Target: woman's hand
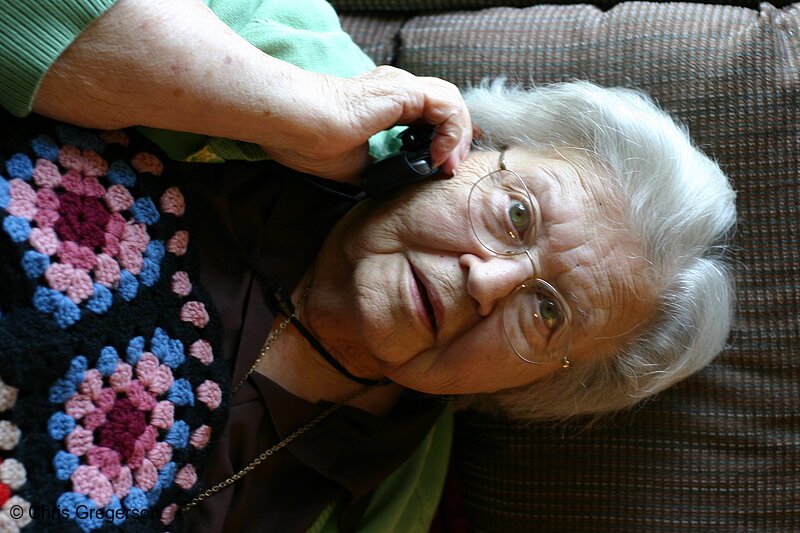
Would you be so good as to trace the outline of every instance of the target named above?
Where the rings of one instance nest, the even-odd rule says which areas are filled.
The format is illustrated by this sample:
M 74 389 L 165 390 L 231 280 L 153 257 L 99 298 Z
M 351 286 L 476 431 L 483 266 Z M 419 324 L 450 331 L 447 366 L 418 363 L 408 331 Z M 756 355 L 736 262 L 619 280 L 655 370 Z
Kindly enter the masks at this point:
M 458 90 L 455 86 L 441 79 L 417 77 L 405 71 L 388 66 L 381 66 L 367 73 L 348 79 L 303 72 L 297 73 L 299 78 L 308 77 L 308 82 L 296 82 L 291 86 L 297 89 L 292 104 L 296 107 L 285 112 L 293 117 L 284 135 L 276 136 L 260 144 L 273 158 L 290 167 L 324 177 L 345 181 L 353 181 L 367 163 L 367 141 L 373 134 L 398 124 L 425 122 L 436 126 L 436 136 L 431 147 L 431 154 L 435 166 L 441 166 L 445 174 L 451 174 L 455 168 L 468 154 L 473 132 L 469 114 Z
M 442 164 L 445 172 L 451 172 L 466 155 L 472 136 L 471 120 L 455 86 L 435 78 L 420 78 L 392 67 L 381 67 L 362 75 L 347 79 L 312 73 L 262 53 L 226 26 L 201 0 L 120 0 L 80 35 L 49 70 L 36 94 L 33 109 L 42 114 L 82 126 L 106 129 L 141 125 L 259 143 L 271 157 L 294 169 L 333 179 L 358 183 L 357 176 L 368 162 L 367 141 L 373 134 L 399 123 L 428 122 L 436 126 L 437 135 L 431 148 L 434 162 Z

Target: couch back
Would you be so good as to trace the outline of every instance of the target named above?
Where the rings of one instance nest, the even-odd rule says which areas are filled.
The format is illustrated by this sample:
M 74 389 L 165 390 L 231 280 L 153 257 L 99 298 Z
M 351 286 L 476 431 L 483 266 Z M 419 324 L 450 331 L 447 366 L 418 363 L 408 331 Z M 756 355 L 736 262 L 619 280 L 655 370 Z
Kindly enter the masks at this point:
M 440 76 L 462 87 L 502 75 L 527 84 L 580 79 L 643 89 L 688 126 L 696 143 L 717 160 L 735 184 L 739 217 L 732 255 L 736 270 L 738 303 L 736 320 L 726 350 L 710 367 L 640 407 L 596 428 L 581 430 L 579 424 L 522 428 L 498 419 L 467 412 L 458 415 L 455 452 L 471 532 L 573 532 L 800 531 L 800 189 L 800 3 L 777 7 L 764 3 L 755 9 L 719 5 L 631 2 L 618 4 L 605 11 L 589 5 L 538 5 L 524 8 L 496 7 L 481 10 L 414 13 L 395 11 L 344 13 L 343 25 L 378 63 L 391 63 L 419 75 Z M 345 7 L 364 8 L 357 0 L 341 0 Z M 381 7 L 400 7 L 395 0 L 383 0 Z

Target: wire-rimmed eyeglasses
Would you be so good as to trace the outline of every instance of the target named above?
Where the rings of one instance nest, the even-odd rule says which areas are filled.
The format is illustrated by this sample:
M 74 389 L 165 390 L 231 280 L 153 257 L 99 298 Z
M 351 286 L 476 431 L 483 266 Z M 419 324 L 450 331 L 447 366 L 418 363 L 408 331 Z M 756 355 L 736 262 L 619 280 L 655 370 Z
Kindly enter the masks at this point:
M 530 260 L 535 277 L 537 269 L 529 249 L 535 245 L 541 225 L 541 214 L 538 203 L 519 175 L 506 168 L 504 150 L 499 156 L 499 169 L 480 178 L 471 188 L 468 199 L 468 216 L 470 225 L 479 243 L 492 254 L 503 257 L 524 255 Z M 562 366 L 569 367 L 571 310 L 564 298 L 553 285 L 544 280 L 534 277 L 523 281 L 504 301 L 502 311 L 502 322 L 505 336 L 511 348 L 520 359 L 530 364 L 543 364 L 561 359 Z

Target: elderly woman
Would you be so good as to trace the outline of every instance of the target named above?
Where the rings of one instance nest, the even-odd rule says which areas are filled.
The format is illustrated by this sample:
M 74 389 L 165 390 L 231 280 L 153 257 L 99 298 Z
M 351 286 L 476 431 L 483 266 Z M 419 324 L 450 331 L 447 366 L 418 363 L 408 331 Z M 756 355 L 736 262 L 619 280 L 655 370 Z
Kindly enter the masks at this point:
M 397 385 L 432 394 L 504 393 L 493 396 L 522 418 L 562 418 L 582 414 L 607 412 L 630 405 L 703 367 L 721 348 L 729 329 L 731 286 L 716 246 L 734 222 L 733 191 L 717 166 L 691 146 L 685 133 L 640 93 L 576 82 L 531 90 L 507 89 L 501 82 L 467 93 L 472 118 L 484 133 L 479 146 L 449 180 L 431 182 L 386 199 L 357 204 L 333 229 L 296 296 L 310 287 L 301 315 L 320 338 L 337 347 L 337 359 L 354 374 L 373 379 L 388 378 Z M 297 332 L 283 335 L 294 353 L 316 354 Z M 302 376 L 306 364 L 301 357 L 292 359 Z
M 446 470 L 450 417 L 443 395 L 524 420 L 598 415 L 631 405 L 701 368 L 720 350 L 728 331 L 731 286 L 719 245 L 734 221 L 733 192 L 718 167 L 692 146 L 686 134 L 640 93 L 577 82 L 521 91 L 497 82 L 466 94 L 471 116 L 483 133 L 477 148 L 464 159 L 439 148 L 436 160 L 448 160 L 454 174 L 363 201 L 349 189 L 315 181 L 268 161 L 205 166 L 171 162 L 134 131 L 96 132 L 36 118 L 19 120 L 1 145 L 5 173 L 0 183 L 2 274 L 0 438 L 14 500 L 40 530 L 91 531 L 107 526 L 139 531 L 187 526 L 192 531 L 423 531 L 431 519 Z M 59 108 L 57 72 L 44 82 L 37 109 L 68 120 L 82 108 Z M 424 119 L 441 113 L 448 98 L 436 97 L 416 113 Z M 445 120 L 441 129 L 465 130 L 464 120 Z M 276 289 L 277 284 L 292 290 L 289 304 Z
M 691 145 L 686 134 L 639 92 L 575 83 L 525 90 L 505 88 L 501 82 L 467 93 L 471 114 L 483 132 L 480 149 L 472 152 L 449 180 L 433 180 L 387 196 L 359 202 L 336 223 L 313 260 L 313 252 L 290 252 L 271 263 L 273 270 L 291 264 L 296 326 L 280 317 L 257 357 L 262 330 L 244 334 L 236 364 L 231 421 L 206 478 L 206 487 L 233 485 L 216 495 L 213 490 L 186 516 L 197 530 L 249 527 L 256 512 L 257 522 L 298 531 L 308 526 L 307 508 L 321 513 L 339 497 L 339 523 L 346 529 L 390 527 L 375 518 L 375 509 L 364 512 L 366 494 L 380 477 L 411 454 L 439 414 L 444 404 L 408 391 L 439 395 L 478 395 L 471 401 L 526 421 L 605 413 L 634 404 L 704 366 L 721 348 L 729 329 L 731 286 L 718 245 L 734 221 L 733 191 L 716 165 Z M 329 224 L 308 190 L 290 195 L 296 200 L 285 217 L 303 228 Z M 287 443 L 292 453 L 274 454 L 249 471 L 250 460 L 277 443 Z M 436 429 L 423 441 L 430 457 L 437 457 Z M 419 518 L 414 505 L 400 505 L 397 512 Z M 415 454 L 416 469 L 437 470 Z M 281 242 L 286 237 L 267 229 L 262 232 Z M 414 478 L 416 491 L 433 482 Z M 395 485 L 393 496 L 401 501 L 405 493 Z M 324 409 L 345 404 L 335 415 Z M 263 244 L 266 253 L 282 245 Z M 241 190 L 252 196 L 252 183 Z

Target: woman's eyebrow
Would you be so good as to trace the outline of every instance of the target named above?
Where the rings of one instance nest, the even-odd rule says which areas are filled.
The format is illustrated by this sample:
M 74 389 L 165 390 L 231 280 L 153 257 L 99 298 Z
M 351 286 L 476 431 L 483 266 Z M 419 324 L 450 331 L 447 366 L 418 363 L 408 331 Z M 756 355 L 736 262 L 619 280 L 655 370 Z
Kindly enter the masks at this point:
M 560 288 L 554 281 L 549 281 L 572 309 L 572 320 L 570 327 L 573 335 L 583 335 L 587 334 L 590 317 L 589 311 L 581 305 L 579 297 L 572 290 Z M 564 172 L 565 168 L 560 168 L 548 163 L 537 165 L 536 170 L 527 173 L 525 182 L 531 194 L 536 196 L 530 183 L 538 184 L 541 188 L 543 182 L 546 188 L 557 188 L 561 186 L 561 181 L 556 174 L 560 171 Z M 548 215 L 547 210 L 537 198 L 543 227 L 547 226 Z M 565 159 L 563 160 L 569 164 L 568 171 L 578 174 L 577 170 L 571 162 Z
M 537 192 L 541 192 L 542 182 L 547 182 L 546 188 L 560 186 L 560 181 L 556 175 L 556 169 L 546 163 L 538 165 L 534 168 L 526 169 L 524 175 L 518 174 L 537 204 L 543 228 L 547 226 L 546 222 L 548 217 Z M 578 296 L 573 291 L 560 289 L 557 284 L 550 280 L 545 280 L 552 285 L 571 309 L 572 320 L 569 326 L 573 334 L 586 334 L 588 328 L 589 314 L 580 304 Z
M 556 289 L 567 301 L 572 303 L 571 307 L 572 311 L 572 321 L 569 326 L 573 333 L 584 334 L 587 332 L 587 327 L 589 319 L 589 313 L 580 305 L 580 301 L 577 295 L 573 292 L 569 290 L 563 290 L 554 285 Z

